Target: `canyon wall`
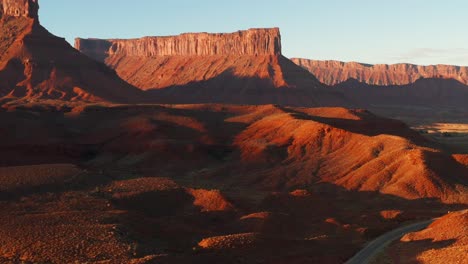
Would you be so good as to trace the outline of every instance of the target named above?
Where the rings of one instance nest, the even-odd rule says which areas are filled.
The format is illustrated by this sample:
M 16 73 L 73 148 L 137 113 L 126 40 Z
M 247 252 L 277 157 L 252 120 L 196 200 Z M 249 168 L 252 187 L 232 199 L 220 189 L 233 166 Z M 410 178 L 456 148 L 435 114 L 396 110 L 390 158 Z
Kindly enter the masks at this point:
M 372 85 L 404 85 L 413 83 L 422 78 L 430 78 L 453 79 L 458 81 L 464 84 L 468 84 L 468 67 L 464 67 L 447 65 L 436 65 L 424 66 L 409 64 L 396 64 L 388 65 L 384 64 L 372 65 L 353 62 L 327 61 L 322 61 L 303 59 L 292 59 L 296 64 L 306 69 L 316 76 L 321 82 L 330 85 L 335 85 L 344 82 L 349 79 L 354 79 Z
M 75 41 L 75 48 L 95 59 L 102 60 L 112 55 L 150 57 L 163 56 L 198 56 L 221 55 L 277 55 L 281 54 L 281 38 L 279 28 L 270 28 L 268 29 L 252 29 L 230 33 L 220 33 L 216 34 L 206 33 L 187 33 L 176 36 L 158 37 L 146 37 L 138 39 L 130 39 L 126 40 L 120 39 L 103 40 L 97 39 L 83 39 L 77 38 Z
M 38 0 L 0 0 L 0 12 L 2 12 L 1 16 L 5 15 L 19 17 L 23 17 L 38 18 L 38 13 L 39 7 Z

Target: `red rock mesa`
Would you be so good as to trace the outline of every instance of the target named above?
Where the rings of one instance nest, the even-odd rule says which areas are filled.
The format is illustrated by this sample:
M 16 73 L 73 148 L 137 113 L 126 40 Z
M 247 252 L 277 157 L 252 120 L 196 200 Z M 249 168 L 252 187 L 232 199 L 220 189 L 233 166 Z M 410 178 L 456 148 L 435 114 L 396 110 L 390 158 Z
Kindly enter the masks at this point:
M 252 29 L 225 34 L 190 33 L 167 37 L 147 37 L 127 40 L 115 39 L 106 40 L 98 39 L 76 39 L 75 46 L 78 50 L 116 70 L 120 77 L 142 90 L 152 90 L 156 101 L 174 103 L 213 103 L 267 104 L 272 103 L 295 105 L 347 105 L 341 95 L 323 87 L 310 73 L 294 64 L 281 54 L 281 36 L 278 27 L 267 29 Z

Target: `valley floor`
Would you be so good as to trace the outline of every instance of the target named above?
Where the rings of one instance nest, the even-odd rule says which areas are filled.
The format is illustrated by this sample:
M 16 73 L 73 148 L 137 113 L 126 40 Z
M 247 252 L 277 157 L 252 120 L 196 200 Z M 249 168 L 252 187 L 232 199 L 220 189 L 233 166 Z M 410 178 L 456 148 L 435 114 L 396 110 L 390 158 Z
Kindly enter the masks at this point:
M 361 249 L 365 243 L 386 232 L 406 224 L 441 216 L 447 212 L 466 208 L 466 167 L 401 123 L 377 117 L 366 111 L 337 108 L 289 108 L 274 106 L 191 105 L 106 105 L 14 104 L 9 102 L 1 109 L 0 140 L 0 261 L 6 263 L 68 263 L 72 262 L 105 263 L 343 263 Z

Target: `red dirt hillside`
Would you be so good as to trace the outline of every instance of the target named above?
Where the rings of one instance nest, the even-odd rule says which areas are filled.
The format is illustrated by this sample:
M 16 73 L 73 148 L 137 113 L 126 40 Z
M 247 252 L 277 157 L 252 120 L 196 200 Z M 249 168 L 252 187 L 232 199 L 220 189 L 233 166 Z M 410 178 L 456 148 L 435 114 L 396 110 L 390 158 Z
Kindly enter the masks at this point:
M 330 183 L 350 190 L 375 191 L 409 199 L 426 198 L 438 198 L 446 202 L 466 202 L 467 167 L 463 165 L 399 121 L 379 117 L 363 110 L 349 110 L 342 108 L 291 108 L 276 106 L 176 105 L 171 107 L 155 106 L 97 106 L 77 107 L 64 117 L 58 117 L 55 113 L 45 114 L 39 123 L 35 114 L 17 116 L 8 112 L 1 113 L 3 122 L 0 130 L 8 140 L 0 142 L 4 152 L 4 163 L 18 165 L 19 160 L 36 159 L 33 153 L 27 151 L 28 146 L 43 152 L 42 158 L 48 163 L 67 163 L 76 156 L 86 155 L 86 146 L 94 146 L 89 164 L 114 168 L 130 166 L 134 169 L 157 168 L 162 171 L 181 175 L 198 171 L 205 171 L 204 177 L 212 181 L 224 181 L 227 186 L 252 186 L 269 190 L 288 190 L 302 188 L 321 183 Z M 16 123 L 17 131 L 37 131 L 34 136 L 25 141 L 22 134 L 15 134 L 7 128 Z M 70 143 L 68 135 L 74 135 Z M 24 157 L 18 160 L 14 156 Z
M 120 77 L 143 90 L 151 90 L 152 100 L 163 103 L 195 103 L 280 104 L 314 106 L 346 106 L 351 104 L 339 93 L 327 89 L 308 72 L 281 55 L 281 37 L 278 27 L 269 29 L 252 29 L 225 34 L 191 33 L 167 37 L 147 37 L 139 39 L 120 40 L 116 39 L 105 40 L 97 39 L 76 39 L 75 46 L 78 50 L 116 70 Z
M 257 106 L 215 105 L 126 105 L 65 103 L 60 101 L 21 104 L 14 100 L 0 106 L 0 161 L 3 167 L 5 188 L 0 188 L 0 262 L 71 263 L 75 262 L 198 263 L 228 263 L 240 259 L 247 263 L 305 263 L 342 263 L 354 254 L 370 239 L 400 225 L 405 221 L 432 217 L 466 205 L 466 167 L 399 121 L 381 118 L 363 110 L 349 110 L 342 108 L 287 108 L 273 105 Z M 64 163 L 74 165 L 31 165 Z
M 140 91 L 123 81 L 111 70 L 104 65 L 96 62 L 84 56 L 75 50 L 63 39 L 52 35 L 39 24 L 38 13 L 38 0 L 24 0 L 22 1 L 4 1 L 5 5 L 0 9 L 0 97 L 31 98 L 98 101 L 127 102 L 141 100 Z M 17 15 L 14 10 L 19 10 Z
M 438 263 L 465 263 L 468 258 L 468 210 L 450 213 L 438 219 L 428 227 L 421 231 L 407 234 L 397 242 L 392 244 L 389 248 L 386 249 L 385 255 L 380 257 L 375 263 L 382 263 L 383 259 L 386 258 L 384 263 Z
M 368 112 L 326 108 L 320 109 L 282 108 L 283 112 L 266 116 L 262 119 L 251 124 L 235 138 L 235 145 L 240 149 L 242 161 L 256 167 L 256 173 L 245 172 L 241 177 L 246 181 L 263 185 L 272 188 L 307 186 L 312 183 L 327 182 L 352 190 L 369 191 L 376 191 L 410 199 L 425 197 L 439 197 L 446 201 L 467 203 L 466 188 L 461 185 L 456 187 L 450 183 L 458 182 L 466 184 L 468 174 L 466 168 L 454 160 L 451 156 L 426 146 L 421 137 L 398 121 L 379 118 Z M 242 121 L 237 118 L 232 121 Z

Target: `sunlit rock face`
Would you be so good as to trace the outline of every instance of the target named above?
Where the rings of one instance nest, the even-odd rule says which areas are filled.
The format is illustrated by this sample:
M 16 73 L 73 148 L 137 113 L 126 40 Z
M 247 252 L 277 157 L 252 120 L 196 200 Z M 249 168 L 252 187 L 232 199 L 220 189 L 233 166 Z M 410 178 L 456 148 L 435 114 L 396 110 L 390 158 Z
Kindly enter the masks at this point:
M 136 98 L 138 102 L 142 98 L 139 90 L 120 79 L 114 71 L 78 52 L 73 48 L 62 38 L 53 35 L 39 23 L 38 14 L 39 5 L 38 0 L 0 0 L 0 8 L 2 16 L 0 20 L 0 97 L 17 98 L 32 100 L 42 99 L 71 101 L 116 102 L 133 102 Z
M 0 8 L 0 12 L 2 12 L 2 16 L 4 15 L 18 17 L 28 17 L 38 19 L 38 13 L 39 7 L 38 0 L 3 0 L 0 4 L 2 5 Z
M 130 56 L 154 57 L 155 56 L 198 56 L 221 55 L 277 55 L 281 54 L 281 38 L 279 28 L 270 28 L 268 29 L 252 29 L 225 34 L 221 33 L 217 34 L 203 33 L 187 33 L 176 36 L 158 37 L 146 37 L 138 39 L 121 40 L 119 39 L 106 40 L 94 39 L 76 39 L 75 44 L 75 48 L 88 55 L 95 58 L 101 58 L 105 55 L 112 55 L 116 54 Z

